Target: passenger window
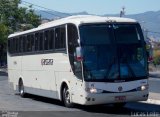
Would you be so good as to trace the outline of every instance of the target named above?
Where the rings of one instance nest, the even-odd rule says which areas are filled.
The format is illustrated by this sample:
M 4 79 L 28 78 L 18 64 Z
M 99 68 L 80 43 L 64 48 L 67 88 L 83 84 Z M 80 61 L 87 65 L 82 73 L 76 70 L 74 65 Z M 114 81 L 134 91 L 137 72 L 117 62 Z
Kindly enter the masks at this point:
M 61 37 L 60 38 L 60 43 L 61 41 L 60 46 L 62 48 L 66 48 L 66 34 L 65 27 L 61 27 L 60 32 Z
M 54 29 L 53 29 L 49 31 L 49 41 L 48 39 L 49 43 L 49 50 L 53 49 L 54 47 Z
M 31 50 L 31 36 L 29 35 L 27 35 L 26 43 L 27 47 L 27 52 L 30 52 Z
M 18 43 L 19 47 L 19 53 L 23 52 L 22 47 L 23 47 L 22 43 L 23 45 L 23 40 L 22 35 L 19 39 L 19 45 Z
M 50 35 L 49 37 L 49 31 L 47 31 L 49 30 L 45 31 L 44 42 L 44 50 L 48 50 L 49 48 L 49 39 Z
M 36 33 L 35 36 L 35 51 L 38 51 L 39 49 L 39 45 L 38 47 L 39 43 L 38 41 L 39 35 L 39 33 Z
M 59 49 L 60 47 L 59 45 L 60 41 L 59 43 L 60 39 L 60 28 L 56 28 L 55 31 L 55 49 Z
M 55 49 L 61 49 L 66 48 L 66 33 L 64 25 L 62 28 L 62 26 L 55 29 Z
M 44 40 L 43 36 L 43 32 L 42 32 L 40 33 L 39 34 L 39 51 L 42 51 L 43 49 L 43 45 L 44 43 L 43 40 L 44 42 L 43 38 Z
M 19 38 L 17 36 L 15 39 L 15 46 L 16 50 L 15 48 L 15 53 L 18 53 L 19 51 Z
M 11 51 L 11 45 L 10 47 L 11 43 L 10 45 L 11 41 L 12 40 L 8 39 L 8 49 L 9 53 L 11 53 L 10 49 Z
M 35 37 L 33 33 L 31 36 L 30 34 L 30 38 L 31 48 L 32 53 L 35 49 L 35 43 L 34 39 Z
M 13 54 L 13 50 L 14 52 L 13 48 L 14 44 L 13 46 L 13 39 L 11 38 L 9 39 L 8 40 L 8 50 L 10 54 Z
M 76 60 L 75 57 L 76 59 L 75 55 L 76 51 L 76 47 L 80 46 L 79 45 L 78 42 L 77 38 L 78 40 L 78 32 L 76 26 L 72 24 L 68 24 L 67 26 L 67 30 L 68 34 L 67 32 L 68 38 L 68 48 L 69 58 L 71 66 L 73 73 L 78 77 L 76 78 L 82 79 L 82 72 L 81 63 Z
M 27 52 L 27 43 L 26 36 L 23 36 L 23 52 Z

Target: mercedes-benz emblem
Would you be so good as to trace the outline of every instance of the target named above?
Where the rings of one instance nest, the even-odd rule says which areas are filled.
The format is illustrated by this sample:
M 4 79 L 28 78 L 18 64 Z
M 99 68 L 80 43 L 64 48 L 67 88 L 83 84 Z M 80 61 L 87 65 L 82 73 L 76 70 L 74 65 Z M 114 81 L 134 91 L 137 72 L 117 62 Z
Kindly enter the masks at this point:
M 123 90 L 122 86 L 119 86 L 118 89 L 119 93 L 120 92 Z

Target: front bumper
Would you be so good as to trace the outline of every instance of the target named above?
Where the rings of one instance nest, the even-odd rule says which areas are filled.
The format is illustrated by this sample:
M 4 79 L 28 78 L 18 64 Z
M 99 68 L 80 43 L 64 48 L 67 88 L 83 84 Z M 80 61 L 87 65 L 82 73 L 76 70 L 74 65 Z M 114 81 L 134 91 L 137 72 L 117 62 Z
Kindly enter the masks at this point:
M 78 103 L 82 105 L 94 105 L 103 104 L 116 103 L 129 102 L 142 101 L 146 101 L 148 98 L 148 94 L 149 94 L 148 90 L 144 90 L 146 91 L 137 91 L 133 92 L 121 93 L 107 93 L 95 94 L 87 93 L 86 96 L 81 97 L 79 101 L 75 103 Z M 116 100 L 116 97 L 125 97 L 125 99 L 123 100 Z

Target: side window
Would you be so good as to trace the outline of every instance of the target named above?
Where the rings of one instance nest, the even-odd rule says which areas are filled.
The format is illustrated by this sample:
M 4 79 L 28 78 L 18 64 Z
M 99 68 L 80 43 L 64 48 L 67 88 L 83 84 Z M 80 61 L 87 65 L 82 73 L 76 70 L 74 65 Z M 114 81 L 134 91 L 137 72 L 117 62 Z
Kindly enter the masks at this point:
M 55 34 L 54 33 L 54 29 L 51 29 L 49 32 L 49 41 L 48 39 L 49 43 L 49 50 L 52 50 L 54 47 L 54 41 L 55 37 L 54 39 Z
M 13 54 L 16 53 L 16 45 L 15 47 L 16 43 L 15 44 L 16 39 L 14 37 L 12 41 L 13 45 L 12 47 L 13 49 Z
M 78 44 L 78 39 L 77 41 L 78 37 L 78 33 L 77 28 L 76 26 L 72 24 L 68 24 L 67 26 L 67 30 L 68 34 L 67 32 L 68 38 L 68 48 L 69 58 L 71 66 L 73 72 L 77 77 L 81 79 L 82 77 L 82 73 L 81 62 L 79 62 L 77 61 L 75 56 L 76 54 L 76 47 L 80 46 Z M 75 64 L 76 62 L 76 66 Z
M 32 53 L 35 49 L 35 40 L 34 42 L 35 37 L 34 34 L 31 34 L 30 37 L 31 49 Z
M 24 39 L 22 39 L 23 41 L 23 52 L 27 52 L 27 40 L 25 34 L 22 38 Z
M 15 46 L 16 50 L 15 48 L 15 53 L 18 53 L 19 51 L 19 38 L 17 36 L 15 39 Z
M 19 53 L 24 52 L 22 50 L 23 46 L 22 43 L 23 45 L 23 40 L 22 36 L 20 37 L 19 38 L 19 45 L 18 43 L 19 47 Z
M 44 38 L 44 50 L 48 50 L 49 48 L 49 38 L 50 38 L 49 34 L 49 30 L 45 31 L 44 35 L 45 33 Z
M 38 51 L 39 49 L 39 40 L 38 42 L 39 38 L 39 33 L 36 33 L 35 36 L 35 51 Z
M 8 48 L 10 53 L 13 54 L 13 39 L 11 39 L 13 38 L 9 39 L 8 45 L 9 43 Z
M 65 27 L 61 27 L 60 32 L 61 37 L 60 38 L 60 47 L 62 48 L 66 48 L 66 34 Z
M 12 54 L 11 49 L 12 51 L 11 47 L 12 43 L 11 45 L 12 39 L 8 39 L 8 51 L 11 55 Z
M 59 42 L 60 44 L 59 40 L 60 42 L 60 28 L 56 28 L 55 31 L 55 49 L 59 49 L 60 47 Z
M 31 50 L 31 36 L 29 35 L 27 35 L 26 43 L 27 47 L 27 52 L 30 52 Z
M 39 51 L 43 51 L 44 38 L 43 36 L 44 36 L 42 31 L 41 33 L 40 31 L 38 40 L 39 42 L 39 46 L 38 44 L 39 48 Z
M 14 55 L 15 51 L 15 38 L 13 38 L 12 40 L 12 44 L 11 47 L 12 45 L 12 50 L 11 50 Z
M 29 34 L 28 36 L 27 34 L 27 52 L 31 52 L 34 51 L 34 35 L 33 34 Z
M 55 30 L 55 49 L 62 49 L 66 48 L 66 35 L 65 26 L 60 26 L 62 27 L 57 27 Z

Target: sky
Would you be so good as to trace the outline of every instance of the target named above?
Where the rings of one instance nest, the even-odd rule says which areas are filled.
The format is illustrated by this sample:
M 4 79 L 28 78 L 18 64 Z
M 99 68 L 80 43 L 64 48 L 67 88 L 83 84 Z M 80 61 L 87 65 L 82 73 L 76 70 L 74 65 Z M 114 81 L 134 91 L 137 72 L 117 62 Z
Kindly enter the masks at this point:
M 24 1 L 28 2 L 41 6 L 57 11 L 67 13 L 74 13 L 86 11 L 87 12 L 90 14 L 102 15 L 107 14 L 119 14 L 119 13 L 123 6 L 125 7 L 126 14 L 134 14 L 143 13 L 147 11 L 156 11 L 160 10 L 160 0 L 21 0 Z M 40 9 L 39 7 L 38 9 Z

